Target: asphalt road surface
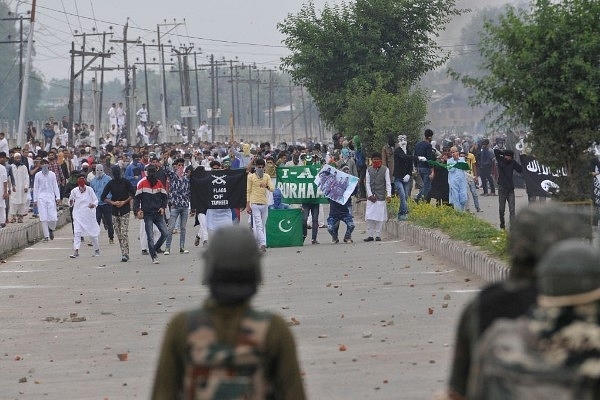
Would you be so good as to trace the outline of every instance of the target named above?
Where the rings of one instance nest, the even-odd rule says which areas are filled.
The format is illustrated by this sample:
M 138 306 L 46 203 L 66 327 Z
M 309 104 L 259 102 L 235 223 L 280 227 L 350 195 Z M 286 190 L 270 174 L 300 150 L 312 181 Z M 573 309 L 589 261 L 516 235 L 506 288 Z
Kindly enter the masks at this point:
M 277 312 L 290 322 L 296 339 L 307 393 L 310 399 L 429 399 L 445 385 L 459 311 L 484 283 L 480 278 L 431 254 L 420 246 L 384 236 L 381 242 L 364 243 L 364 224 L 358 221 L 353 244 L 331 244 L 326 229 L 320 230 L 318 239 L 322 244 L 291 248 L 268 249 L 263 268 L 264 283 L 254 301 L 256 307 Z M 167 322 L 175 312 L 200 305 L 208 290 L 200 285 L 202 266 L 199 247 L 193 248 L 195 229 L 188 223 L 187 243 L 190 253 L 161 256 L 159 265 L 152 265 L 149 256 L 142 256 L 137 239 L 138 221 L 131 220 L 131 261 L 121 264 L 118 244 L 109 245 L 105 231 L 101 233 L 101 257 L 93 259 L 91 246 L 82 246 L 79 259 L 70 259 L 72 238 L 70 225 L 57 230 L 55 240 L 31 245 L 0 265 L 0 399 L 145 399 L 149 397 L 160 346 Z M 483 218 L 497 224 L 497 198 L 482 198 Z M 128 353 L 128 361 L 118 361 L 118 353 Z M 518 204 L 523 204 L 523 195 L 518 195 Z M 180 238 L 176 235 L 172 243 L 177 244 Z

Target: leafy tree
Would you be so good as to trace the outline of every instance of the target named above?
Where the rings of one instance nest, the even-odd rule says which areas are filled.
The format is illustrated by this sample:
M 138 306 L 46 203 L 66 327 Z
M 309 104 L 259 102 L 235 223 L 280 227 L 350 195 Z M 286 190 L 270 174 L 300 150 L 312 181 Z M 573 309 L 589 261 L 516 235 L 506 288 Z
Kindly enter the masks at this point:
M 452 16 L 460 13 L 453 0 L 357 0 L 353 3 L 330 6 L 326 5 L 319 15 L 312 2 L 307 3 L 298 14 L 289 16 L 277 27 L 287 38 L 283 41 L 293 54 L 282 59 L 282 69 L 290 74 L 295 81 L 305 86 L 312 96 L 325 122 L 344 131 L 362 131 L 372 135 L 382 135 L 384 126 L 393 131 L 404 131 L 410 128 L 379 122 L 376 127 L 372 118 L 380 104 L 369 100 L 372 92 L 400 97 L 392 102 L 402 103 L 407 93 L 424 73 L 440 66 L 446 61 L 447 55 L 434 41 L 442 28 Z M 371 105 L 371 109 L 357 109 L 358 104 Z M 415 95 L 415 99 L 425 100 L 420 96 Z M 350 113 L 358 113 L 363 115 L 346 115 Z M 349 108 L 351 100 L 355 105 Z
M 496 125 L 527 125 L 532 130 L 527 140 L 534 153 L 542 163 L 556 169 L 564 168 L 568 177 L 559 179 L 561 190 L 558 197 L 565 200 L 577 200 L 589 198 L 591 186 L 589 175 L 589 149 L 593 142 L 600 142 L 599 128 L 600 124 L 600 33 L 600 2 L 588 0 L 565 0 L 556 4 L 550 0 L 536 0 L 531 5 L 531 9 L 519 9 L 509 6 L 497 23 L 486 22 L 480 46 L 480 52 L 484 60 L 483 67 L 489 70 L 489 75 L 477 76 L 453 72 L 452 76 L 476 90 L 474 101 L 479 104 L 486 103 L 494 104 L 498 116 L 494 121 Z
M 425 91 L 420 89 L 411 90 L 407 88 L 399 89 L 397 93 L 389 93 L 379 85 L 376 89 L 356 87 L 348 97 L 348 107 L 341 119 L 341 125 L 349 127 L 364 127 L 362 133 L 364 147 L 370 150 L 379 150 L 386 142 L 385 134 L 389 132 L 406 134 L 410 143 L 415 143 L 421 140 L 424 123 L 427 112 L 427 95 Z

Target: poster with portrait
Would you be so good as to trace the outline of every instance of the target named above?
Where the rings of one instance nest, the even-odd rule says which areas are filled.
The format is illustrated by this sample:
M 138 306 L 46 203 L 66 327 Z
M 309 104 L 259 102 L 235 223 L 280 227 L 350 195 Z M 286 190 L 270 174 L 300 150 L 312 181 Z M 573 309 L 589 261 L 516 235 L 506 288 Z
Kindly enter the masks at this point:
M 358 177 L 348 174 L 330 165 L 324 165 L 319 172 L 314 181 L 317 186 L 324 196 L 340 204 L 345 204 L 353 193 L 358 183 Z

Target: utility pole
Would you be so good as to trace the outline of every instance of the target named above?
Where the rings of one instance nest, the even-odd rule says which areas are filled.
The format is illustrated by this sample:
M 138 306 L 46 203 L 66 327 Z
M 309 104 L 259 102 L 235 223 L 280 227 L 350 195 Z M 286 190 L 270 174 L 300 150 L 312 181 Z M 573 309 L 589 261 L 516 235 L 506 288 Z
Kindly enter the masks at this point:
M 103 131 L 102 127 L 103 97 L 104 75 L 105 59 L 103 56 L 101 62 L 100 85 L 100 90 L 98 106 L 98 111 L 97 132 L 102 133 Z M 104 54 L 106 51 L 106 37 L 107 33 L 103 31 L 102 38 L 102 53 Z M 110 31 L 109 35 L 112 35 L 112 26 L 109 26 Z
M 305 137 L 309 137 L 308 132 L 307 118 L 307 114 L 305 105 L 304 92 L 303 86 L 300 86 L 300 90 L 302 106 L 302 111 L 304 123 Z M 310 135 L 310 139 L 312 140 L 312 138 Z
M 29 75 L 31 66 L 32 50 L 34 29 L 35 17 L 36 0 L 32 0 L 32 8 L 30 20 L 30 26 L 27 47 L 27 59 L 23 79 L 23 85 L 21 91 L 21 101 L 19 115 L 19 121 L 17 137 L 17 143 L 22 144 L 24 126 L 25 124 L 25 116 L 27 100 L 27 93 L 29 85 Z
M 202 118 L 202 110 L 200 100 L 200 91 L 198 77 L 198 72 L 199 70 L 197 60 L 197 52 L 193 52 L 194 58 L 194 63 L 195 67 L 194 69 L 195 75 L 196 91 L 197 113 L 198 123 L 198 127 L 201 126 Z
M 167 107 L 168 105 L 166 89 L 166 78 L 164 58 L 164 48 L 161 44 L 161 40 L 162 36 L 167 34 L 180 25 L 182 23 L 166 23 L 165 19 L 165 23 L 157 24 L 157 43 L 159 51 L 159 62 L 161 65 L 161 69 L 160 67 L 162 77 L 161 82 L 161 112 L 163 121 L 162 124 L 163 129 L 162 134 L 162 142 L 167 142 L 167 131 L 166 131 L 168 124 L 168 112 Z M 166 32 L 161 35 L 160 30 L 160 26 L 169 27 L 171 28 Z
M 193 49 L 193 43 L 189 46 L 180 46 L 179 50 L 174 48 L 173 47 L 171 51 L 177 55 L 181 59 L 180 66 L 180 80 L 182 99 L 182 107 L 189 107 L 191 103 L 190 86 L 189 73 L 188 56 Z M 188 138 L 191 138 L 192 134 L 192 117 L 185 117 L 185 124 L 188 130 Z
M 293 98 L 292 83 L 290 79 L 289 82 L 289 88 L 290 108 L 291 133 L 292 143 L 295 144 L 295 127 L 294 123 L 293 102 Z
M 233 62 L 235 61 L 237 64 L 237 60 L 233 60 L 229 59 L 230 73 L 231 95 L 231 116 L 230 121 L 232 133 L 231 135 L 233 135 L 233 131 L 234 131 L 238 121 L 235 118 L 236 105 L 235 103 L 234 90 L 233 69 L 234 71 Z M 237 68 L 236 70 L 236 76 L 237 74 Z
M 211 91 L 211 128 L 212 136 L 211 141 L 214 141 L 214 138 L 217 132 L 217 124 L 215 124 L 215 119 L 220 126 L 220 117 L 218 116 L 219 100 L 219 86 L 218 88 L 219 68 L 218 70 L 219 65 L 225 65 L 225 61 L 215 61 L 213 53 L 209 57 L 210 61 Z
M 74 85 L 75 79 L 99 57 L 104 58 L 110 58 L 111 54 L 109 51 L 108 53 L 102 52 L 87 52 L 75 50 L 75 42 L 72 42 L 70 51 L 71 59 L 70 85 L 69 90 L 69 100 L 68 105 L 69 117 L 69 121 L 72 125 L 74 117 Z M 89 56 L 93 58 L 85 64 L 79 72 L 75 73 L 75 56 Z M 73 131 L 72 128 L 69 132 L 69 143 L 73 146 Z
M 105 38 L 106 33 L 85 33 L 79 34 L 75 33 L 73 37 L 82 37 L 82 44 L 81 51 L 82 49 L 81 62 L 81 79 L 80 84 L 79 103 L 79 107 L 78 120 L 81 124 L 82 120 L 83 101 L 84 79 L 84 73 L 86 44 L 86 36 L 104 36 Z M 105 46 L 103 42 L 103 47 L 102 52 L 106 51 L 105 50 Z M 102 79 L 101 86 L 103 83 L 103 74 Z M 102 58 L 103 63 L 105 58 Z M 91 28 L 94 30 L 96 28 Z M 98 131 L 100 129 L 98 126 Z M 93 52 L 95 49 L 92 49 Z M 73 121 L 70 122 L 73 123 Z
M 273 70 L 269 69 L 269 107 L 270 123 L 272 130 L 271 138 L 272 142 L 271 145 L 275 145 L 276 138 L 275 123 L 275 106 L 273 88 L 273 79 L 272 74 Z
M 0 44 L 19 44 L 19 109 L 22 101 L 23 72 L 23 16 L 19 16 L 15 17 L 4 18 L 0 19 L 4 21 L 19 21 L 19 40 L 11 40 L 10 34 L 7 41 L 0 41 Z M 11 15 L 10 11 L 8 15 Z
M 159 62 L 156 62 L 156 58 L 152 58 L 152 62 L 147 61 L 146 51 L 146 47 L 154 47 L 159 48 L 159 45 L 155 44 L 147 44 L 145 43 L 141 45 L 143 48 L 143 62 L 136 62 L 134 65 L 144 65 L 145 86 L 145 95 L 148 114 L 149 121 L 156 121 L 156 118 L 152 118 L 151 116 L 150 101 L 148 83 L 147 66 L 154 65 L 159 66 L 159 71 L 162 67 L 163 63 Z M 171 62 L 167 63 L 164 63 L 164 65 L 175 65 Z M 151 42 L 155 43 L 154 38 Z M 140 60 L 136 58 L 136 61 L 139 61 Z M 163 96 L 161 91 L 160 96 Z M 161 84 L 161 89 L 162 91 L 162 82 Z M 160 48 L 159 51 L 160 54 Z M 165 118 L 161 116 L 164 119 Z
M 129 144 L 133 143 L 135 124 L 135 117 L 131 111 L 131 101 L 132 97 L 131 94 L 130 69 L 135 68 L 136 67 L 129 67 L 128 60 L 128 44 L 141 44 L 139 38 L 135 40 L 127 40 L 128 23 L 129 17 L 123 28 L 123 40 L 114 39 L 116 40 L 111 39 L 110 42 L 115 43 L 122 43 L 123 45 L 124 68 L 125 86 L 125 92 L 126 118 L 129 137 L 127 139 Z
M 215 98 L 215 69 L 214 56 L 212 53 L 210 57 L 211 71 L 211 131 L 212 133 L 211 142 L 214 142 L 215 132 L 216 134 L 215 117 L 216 113 Z

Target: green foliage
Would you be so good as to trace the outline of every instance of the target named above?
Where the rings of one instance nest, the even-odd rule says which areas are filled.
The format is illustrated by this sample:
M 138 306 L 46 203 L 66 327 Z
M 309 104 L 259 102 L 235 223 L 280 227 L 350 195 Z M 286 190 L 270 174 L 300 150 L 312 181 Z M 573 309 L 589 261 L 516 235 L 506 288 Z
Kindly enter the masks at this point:
M 348 95 L 348 106 L 339 123 L 340 130 L 344 132 L 353 132 L 356 127 L 369 127 L 363 131 L 363 144 L 370 149 L 380 149 L 386 142 L 385 134 L 389 132 L 406 134 L 410 143 L 419 142 L 427 113 L 427 95 L 424 90 L 416 89 L 411 91 L 407 88 L 401 89 L 396 93 L 391 93 L 379 87 L 371 91 L 362 91 L 358 88 Z
M 418 204 L 409 199 L 409 206 L 410 212 L 408 215 L 410 223 L 426 228 L 438 230 L 446 234 L 455 240 L 462 241 L 476 246 L 489 253 L 493 256 L 503 261 L 507 261 L 508 257 L 507 236 L 506 232 L 498 229 L 489 223 L 478 218 L 472 214 L 458 211 L 451 207 L 443 206 L 435 206 L 430 204 L 422 203 Z M 399 199 L 395 196 L 388 205 L 388 215 L 397 215 L 399 204 Z
M 287 38 L 283 41 L 293 54 L 282 59 L 282 69 L 290 74 L 295 81 L 305 86 L 314 99 L 322 117 L 327 124 L 350 134 L 360 133 L 364 142 L 378 143 L 383 135 L 389 131 L 410 133 L 423 126 L 424 115 L 422 109 L 427 99 L 421 90 L 414 89 L 414 85 L 423 74 L 442 65 L 447 60 L 447 52 L 435 44 L 435 39 L 451 17 L 460 13 L 455 7 L 455 0 L 357 0 L 352 4 L 326 5 L 319 14 L 312 2 L 307 3 L 298 14 L 289 16 L 277 27 Z M 415 114 L 398 116 L 404 112 L 411 112 Z M 415 105 L 408 105 L 406 101 L 416 101 Z
M 490 103 L 497 105 L 494 111 L 499 113 L 495 124 L 524 125 L 530 127 L 531 132 L 527 142 L 539 161 L 555 170 L 564 169 L 568 178 L 561 180 L 560 200 L 575 201 L 589 198 L 591 186 L 588 182 L 589 155 L 586 151 L 595 142 L 600 142 L 600 58 L 600 3 L 587 0 L 566 0 L 558 3 L 547 0 L 536 0 L 528 10 L 509 7 L 496 23 L 490 21 L 486 22 L 480 46 L 480 51 L 484 61 L 481 66 L 489 70 L 489 74 L 482 77 L 454 72 L 452 76 L 476 90 L 475 103 L 480 104 Z

